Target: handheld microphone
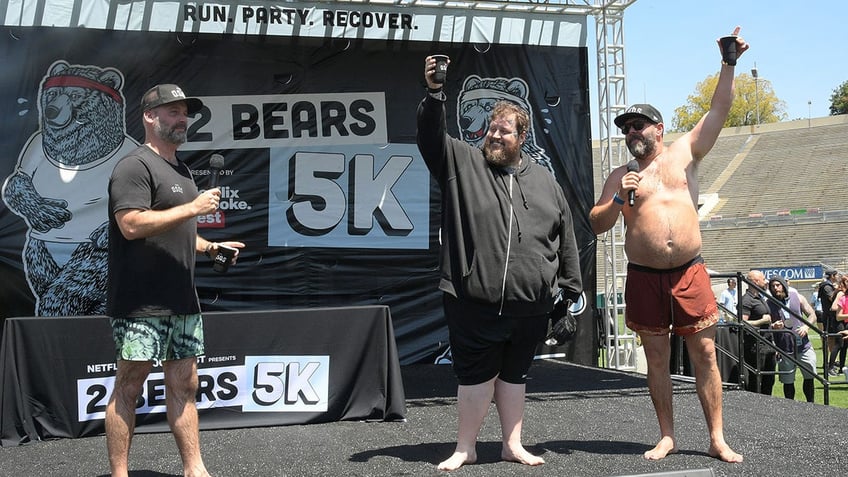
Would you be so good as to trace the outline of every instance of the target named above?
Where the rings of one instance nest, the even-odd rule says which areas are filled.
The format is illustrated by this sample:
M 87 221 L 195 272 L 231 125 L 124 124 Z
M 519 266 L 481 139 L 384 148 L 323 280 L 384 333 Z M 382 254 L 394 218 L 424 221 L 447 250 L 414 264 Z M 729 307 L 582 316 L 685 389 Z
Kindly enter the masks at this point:
M 637 160 L 633 159 L 627 163 L 627 172 L 639 172 L 639 164 Z M 630 207 L 634 206 L 635 200 L 635 190 L 630 190 L 628 193 L 628 199 Z
M 211 174 L 209 189 L 218 187 L 218 183 L 220 178 L 220 173 L 224 166 L 224 157 L 219 154 L 213 154 L 210 159 L 209 163 L 209 167 Z

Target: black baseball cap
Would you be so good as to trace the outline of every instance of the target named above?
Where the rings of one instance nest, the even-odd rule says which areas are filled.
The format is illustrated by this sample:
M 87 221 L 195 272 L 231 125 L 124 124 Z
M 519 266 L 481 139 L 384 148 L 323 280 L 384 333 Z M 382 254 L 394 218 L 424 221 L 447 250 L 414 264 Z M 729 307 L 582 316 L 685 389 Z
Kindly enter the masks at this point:
M 200 99 L 186 96 L 180 87 L 174 84 L 160 84 L 151 88 L 143 95 L 141 103 L 142 111 L 146 111 L 162 105 L 180 101 L 185 101 L 187 106 L 187 113 L 191 115 L 197 112 L 204 106 Z
M 633 118 L 640 117 L 656 124 L 663 122 L 662 116 L 658 110 L 649 104 L 635 104 L 628 107 L 626 111 L 615 118 L 614 122 L 617 127 L 622 127 L 627 120 Z
M 838 272 L 836 269 L 830 268 L 826 268 L 824 271 L 824 275 L 826 276 L 830 276 L 838 274 Z

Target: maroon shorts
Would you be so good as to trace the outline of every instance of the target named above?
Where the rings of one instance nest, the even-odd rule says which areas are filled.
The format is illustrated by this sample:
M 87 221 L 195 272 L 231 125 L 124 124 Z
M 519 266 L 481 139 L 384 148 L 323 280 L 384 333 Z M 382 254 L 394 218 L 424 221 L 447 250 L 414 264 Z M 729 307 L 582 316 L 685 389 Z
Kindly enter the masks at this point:
M 636 332 L 649 335 L 663 335 L 672 330 L 678 335 L 689 335 L 714 325 L 718 320 L 718 308 L 712 291 L 710 278 L 702 258 L 699 256 L 685 265 L 667 270 L 660 270 L 629 263 L 625 291 L 625 317 L 627 326 Z

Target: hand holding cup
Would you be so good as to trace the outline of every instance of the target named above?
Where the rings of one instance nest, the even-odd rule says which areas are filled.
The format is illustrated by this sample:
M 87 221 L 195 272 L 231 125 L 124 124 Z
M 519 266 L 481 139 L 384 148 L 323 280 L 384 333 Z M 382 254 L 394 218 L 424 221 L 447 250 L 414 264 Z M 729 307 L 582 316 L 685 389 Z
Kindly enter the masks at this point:
M 737 26 L 731 35 L 722 37 L 717 40 L 722 54 L 722 62 L 730 66 L 734 66 L 737 64 L 737 60 L 749 47 L 748 43 L 738 35 L 742 27 Z
M 229 266 L 235 264 L 239 253 L 238 249 L 242 248 L 246 245 L 241 242 L 226 242 L 222 243 L 214 243 L 215 254 L 213 257 L 213 270 L 220 273 L 224 273 L 228 271 Z
M 437 54 L 427 57 L 425 63 L 425 78 L 428 88 L 433 89 L 441 88 L 446 79 L 447 70 L 451 59 L 446 55 Z
M 449 59 L 447 55 L 436 54 L 438 55 L 432 55 L 436 62 L 435 65 L 435 71 L 433 74 L 433 82 L 441 84 L 445 83 Z

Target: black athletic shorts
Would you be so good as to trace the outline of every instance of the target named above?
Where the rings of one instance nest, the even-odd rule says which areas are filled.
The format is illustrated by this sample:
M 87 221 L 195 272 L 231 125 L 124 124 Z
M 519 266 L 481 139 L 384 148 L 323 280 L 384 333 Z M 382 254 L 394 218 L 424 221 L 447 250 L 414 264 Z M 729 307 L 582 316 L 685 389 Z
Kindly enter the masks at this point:
M 480 384 L 496 377 L 511 384 L 524 384 L 538 344 L 546 337 L 548 314 L 529 316 L 499 316 L 494 312 L 466 303 L 446 293 L 443 298 L 445 314 L 448 322 L 453 368 L 460 385 L 471 385 Z

